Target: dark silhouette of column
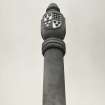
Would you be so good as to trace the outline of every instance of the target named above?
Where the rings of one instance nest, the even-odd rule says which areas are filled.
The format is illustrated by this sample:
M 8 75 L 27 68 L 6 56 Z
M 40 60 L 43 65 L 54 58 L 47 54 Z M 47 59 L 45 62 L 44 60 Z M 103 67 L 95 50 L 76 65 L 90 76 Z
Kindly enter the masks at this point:
M 41 21 L 41 34 L 44 41 L 42 45 L 42 53 L 44 57 L 44 73 L 43 90 L 43 105 L 66 105 L 65 94 L 65 88 L 64 71 L 64 64 L 63 59 L 65 52 L 65 42 L 64 44 L 63 40 L 65 36 L 66 30 L 65 24 L 65 20 L 64 16 L 60 13 L 60 9 L 58 7 L 55 3 L 51 3 L 46 10 L 46 12 L 43 17 Z

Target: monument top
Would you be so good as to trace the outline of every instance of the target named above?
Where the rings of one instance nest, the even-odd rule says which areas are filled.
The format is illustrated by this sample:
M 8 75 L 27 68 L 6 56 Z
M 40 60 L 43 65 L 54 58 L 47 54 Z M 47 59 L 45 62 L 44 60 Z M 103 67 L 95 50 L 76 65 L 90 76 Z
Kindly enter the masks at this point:
M 56 3 L 51 3 L 46 10 L 46 12 L 50 10 L 55 10 L 59 12 L 60 12 L 60 10 Z
M 46 10 L 46 11 L 41 20 L 41 34 L 43 39 L 45 40 L 49 38 L 57 38 L 63 40 L 65 36 L 66 32 L 66 28 L 65 19 L 63 15 L 60 11 L 59 6 L 58 8 L 57 4 L 53 3 L 51 3 Z

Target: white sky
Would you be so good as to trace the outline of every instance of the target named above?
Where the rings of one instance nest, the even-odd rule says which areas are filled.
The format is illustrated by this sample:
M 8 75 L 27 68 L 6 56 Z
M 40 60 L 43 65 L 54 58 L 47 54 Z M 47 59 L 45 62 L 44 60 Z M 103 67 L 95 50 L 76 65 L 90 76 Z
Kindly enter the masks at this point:
M 67 52 L 65 58 L 65 70 L 66 92 L 66 101 L 67 105 L 105 105 L 105 19 L 105 0 L 37 0 L 0 0 L 0 105 L 42 105 L 42 94 L 43 72 L 43 57 L 41 51 L 41 46 L 43 41 L 40 34 L 40 21 L 49 3 L 54 2 L 58 4 L 62 12 L 66 18 L 67 33 L 65 39 L 66 44 L 67 48 Z

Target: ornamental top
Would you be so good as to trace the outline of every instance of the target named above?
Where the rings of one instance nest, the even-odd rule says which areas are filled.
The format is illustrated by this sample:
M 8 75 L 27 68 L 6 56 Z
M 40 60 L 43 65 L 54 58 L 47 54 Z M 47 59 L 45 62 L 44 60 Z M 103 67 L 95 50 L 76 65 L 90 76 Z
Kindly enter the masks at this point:
M 65 36 L 66 32 L 65 18 L 64 17 L 60 11 L 59 7 L 54 3 L 51 3 L 46 10 L 46 12 L 43 16 L 42 20 L 41 21 L 41 34 L 43 39 L 45 40 L 49 38 L 57 38 L 63 40 Z
M 58 6 L 56 5 L 58 4 L 52 3 L 51 3 L 46 10 L 46 12 L 50 10 L 55 10 L 59 12 L 60 12 L 60 10 Z

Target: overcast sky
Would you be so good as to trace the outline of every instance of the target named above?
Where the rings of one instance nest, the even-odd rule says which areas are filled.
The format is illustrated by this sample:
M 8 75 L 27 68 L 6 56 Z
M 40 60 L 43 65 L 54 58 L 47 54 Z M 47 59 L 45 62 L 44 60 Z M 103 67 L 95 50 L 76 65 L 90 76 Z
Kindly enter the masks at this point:
M 43 57 L 41 51 L 41 46 L 43 41 L 41 37 L 40 30 L 40 21 L 49 3 L 53 2 L 57 3 L 65 17 L 66 17 L 66 23 L 67 31 L 65 39 L 66 47 L 67 51 L 64 59 L 65 61 L 65 70 L 66 92 L 66 101 L 67 105 L 105 105 L 105 0 L 0 0 L 0 105 L 42 105 L 42 97 L 43 75 Z

